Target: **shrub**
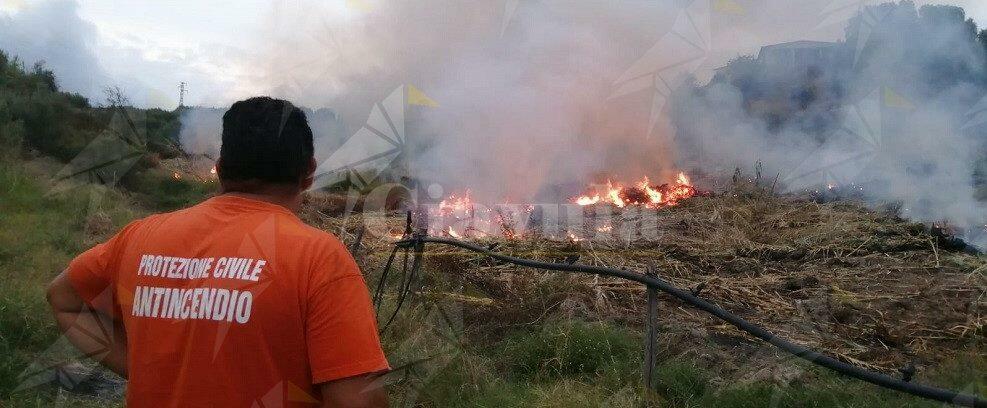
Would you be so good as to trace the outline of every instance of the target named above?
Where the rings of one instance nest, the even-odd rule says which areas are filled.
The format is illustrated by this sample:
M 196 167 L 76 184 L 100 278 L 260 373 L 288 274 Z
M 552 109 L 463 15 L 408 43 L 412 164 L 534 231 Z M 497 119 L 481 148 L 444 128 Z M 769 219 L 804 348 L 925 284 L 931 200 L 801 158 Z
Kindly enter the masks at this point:
M 186 179 L 176 179 L 170 171 L 157 168 L 150 168 L 132 171 L 123 181 L 124 187 L 133 192 L 138 200 L 150 209 L 157 211 L 171 211 L 198 203 L 217 190 L 217 183 L 210 183 Z
M 625 328 L 614 327 L 603 323 L 590 323 L 575 321 L 554 323 L 548 325 L 538 332 L 518 332 L 511 335 L 503 342 L 503 350 L 499 355 L 509 362 L 509 370 L 520 379 L 529 380 L 542 380 L 556 378 L 573 378 L 594 375 L 606 378 L 635 378 L 634 372 L 640 370 L 642 344 L 639 336 Z
M 0 157 L 16 157 L 21 148 L 25 132 L 23 122 L 19 121 L 11 121 L 7 122 L 0 122 Z

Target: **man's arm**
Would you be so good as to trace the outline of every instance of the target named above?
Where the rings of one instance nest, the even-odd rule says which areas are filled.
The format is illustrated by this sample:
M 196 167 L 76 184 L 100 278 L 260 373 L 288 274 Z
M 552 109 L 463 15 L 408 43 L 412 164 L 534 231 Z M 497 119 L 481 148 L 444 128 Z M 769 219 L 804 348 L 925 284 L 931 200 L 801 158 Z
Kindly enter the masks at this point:
M 107 368 L 127 379 L 127 347 L 125 330 L 120 320 L 115 320 L 110 316 L 89 307 L 79 295 L 71 283 L 67 272 L 62 272 L 48 286 L 47 297 L 59 329 L 75 347 Z
M 390 370 L 379 340 L 374 309 L 363 276 L 355 262 L 344 246 L 334 238 L 326 255 L 321 255 L 318 263 L 310 276 L 312 280 L 307 298 L 308 306 L 306 314 L 306 341 L 311 370 L 312 382 L 321 388 L 324 407 L 384 407 L 388 405 L 386 388 L 382 375 Z
M 384 379 L 378 374 L 366 374 L 327 382 L 320 384 L 323 401 L 323 407 L 360 408 L 388 408 L 388 397 L 384 383 Z

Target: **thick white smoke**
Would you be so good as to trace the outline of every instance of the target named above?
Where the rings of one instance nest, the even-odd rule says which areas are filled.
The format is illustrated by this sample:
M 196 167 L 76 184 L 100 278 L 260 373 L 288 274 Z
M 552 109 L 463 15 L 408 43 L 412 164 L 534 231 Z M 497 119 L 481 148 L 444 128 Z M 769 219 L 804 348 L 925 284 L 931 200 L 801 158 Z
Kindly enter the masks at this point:
M 623 179 L 647 175 L 663 177 L 679 168 L 698 168 L 722 176 L 762 161 L 766 174 L 781 174 L 784 184 L 795 190 L 827 182 L 870 182 L 867 193 L 877 200 L 901 201 L 908 215 L 927 220 L 947 218 L 967 227 L 976 225 L 984 209 L 974 197 L 971 177 L 977 142 L 955 130 L 976 101 L 980 87 L 960 87 L 930 94 L 921 63 L 897 67 L 893 56 L 871 58 L 872 64 L 851 67 L 861 73 L 844 77 L 847 95 L 830 120 L 845 132 L 821 141 L 817 134 L 795 126 L 779 129 L 747 112 L 741 91 L 727 82 L 709 85 L 701 97 L 665 99 L 690 76 L 705 84 L 730 58 L 756 54 L 761 46 L 796 40 L 842 41 L 854 8 L 837 1 L 705 1 L 629 2 L 507 1 L 468 3 L 449 0 L 385 2 L 367 0 L 325 5 L 314 2 L 278 4 L 267 23 L 266 41 L 257 45 L 252 76 L 238 85 L 239 97 L 263 94 L 290 99 L 299 105 L 331 108 L 340 115 L 330 121 L 335 133 L 323 139 L 334 146 L 363 127 L 374 107 L 403 85 L 415 85 L 440 106 L 407 108 L 407 139 L 426 148 L 416 152 L 412 175 L 453 190 L 468 187 L 485 199 L 521 201 L 564 195 L 566 185 L 578 186 L 607 177 Z M 925 38 L 918 36 L 867 51 L 871 54 L 900 53 L 896 48 L 918 40 L 925 50 L 952 50 L 960 40 L 958 32 Z M 928 55 L 930 63 L 943 56 L 964 66 L 975 67 L 970 48 Z M 669 109 L 685 113 L 689 129 L 673 128 L 663 120 Z M 910 108 L 887 106 L 899 96 Z M 907 117 L 909 126 L 882 126 L 887 122 L 900 123 Z M 333 151 L 323 147 L 321 160 Z M 890 81 L 904 86 L 881 87 Z
M 242 96 L 265 94 L 289 99 L 302 106 L 326 106 L 338 111 L 348 134 L 356 133 L 367 119 L 374 103 L 384 100 L 397 86 L 414 85 L 440 105 L 436 108 L 413 108 L 406 116 L 409 142 L 429 148 L 415 153 L 414 176 L 457 190 L 466 187 L 490 200 L 530 200 L 554 190 L 555 197 L 568 192 L 561 185 L 579 186 L 608 178 L 665 177 L 675 169 L 668 129 L 651 126 L 663 110 L 655 91 L 681 75 L 657 76 L 658 71 L 708 72 L 741 50 L 754 50 L 760 43 L 760 8 L 724 9 L 710 6 L 715 2 L 592 2 L 545 1 L 465 2 L 437 0 L 390 2 L 363 1 L 329 5 L 312 2 L 278 6 L 268 23 L 270 41 L 258 48 L 257 68 Z M 678 69 L 674 52 L 690 46 L 689 68 Z M 658 60 L 642 58 L 658 46 L 671 42 L 676 47 L 658 51 Z M 623 82 L 634 67 L 645 69 Z M 785 20 L 786 31 L 799 23 Z M 774 29 L 761 32 L 779 36 Z M 633 93 L 621 88 L 629 84 Z
M 821 66 L 813 78 L 799 71 L 798 64 L 771 64 L 764 61 L 739 62 L 722 71 L 723 76 L 709 85 L 680 91 L 675 102 L 679 157 L 708 171 L 726 173 L 735 168 L 748 168 L 761 161 L 768 176 L 778 175 L 788 191 L 835 188 L 839 191 L 854 190 L 856 194 L 875 202 L 900 204 L 902 214 L 921 221 L 952 224 L 967 238 L 982 246 L 987 243 L 987 207 L 976 184 L 987 153 L 984 123 L 976 106 L 984 105 L 987 54 L 959 9 L 921 9 L 906 1 L 898 7 L 886 6 L 866 9 L 862 19 L 853 22 L 846 42 L 834 46 L 841 55 Z M 794 108 L 804 96 L 805 109 Z

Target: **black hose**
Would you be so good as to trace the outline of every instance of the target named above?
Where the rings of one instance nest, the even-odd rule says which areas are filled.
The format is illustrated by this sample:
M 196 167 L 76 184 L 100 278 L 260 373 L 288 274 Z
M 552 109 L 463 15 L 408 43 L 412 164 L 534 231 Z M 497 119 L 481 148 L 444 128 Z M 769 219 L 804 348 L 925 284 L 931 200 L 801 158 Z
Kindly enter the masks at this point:
M 417 250 L 425 243 L 435 243 L 453 246 L 479 253 L 504 262 L 527 267 L 550 270 L 585 273 L 620 278 L 641 283 L 649 287 L 663 291 L 748 333 L 800 358 L 842 374 L 886 388 L 906 393 L 923 398 L 961 406 L 987 408 L 987 401 L 980 397 L 949 390 L 902 381 L 884 374 L 869 370 L 826 356 L 807 347 L 790 342 L 711 303 L 695 296 L 688 291 L 680 289 L 657 277 L 624 270 L 586 265 L 574 264 L 559 264 L 525 259 L 498 254 L 481 247 L 453 239 L 425 237 L 417 237 L 396 242 L 397 246 L 415 246 Z
M 413 284 L 416 279 L 421 266 L 421 261 L 424 244 L 420 242 L 416 242 L 414 246 L 414 256 L 412 260 L 412 265 L 410 271 L 408 271 L 408 250 L 405 251 L 402 269 L 402 280 L 399 294 L 396 306 L 391 315 L 380 329 L 381 333 L 385 332 L 390 326 L 400 311 L 407 298 L 412 292 Z M 395 248 L 400 247 L 396 245 Z
M 375 315 L 379 320 L 379 313 L 383 298 L 383 294 L 387 278 L 393 262 L 398 250 L 401 249 L 401 246 L 395 245 L 389 256 L 381 275 L 378 281 L 373 298 L 373 303 L 375 307 Z

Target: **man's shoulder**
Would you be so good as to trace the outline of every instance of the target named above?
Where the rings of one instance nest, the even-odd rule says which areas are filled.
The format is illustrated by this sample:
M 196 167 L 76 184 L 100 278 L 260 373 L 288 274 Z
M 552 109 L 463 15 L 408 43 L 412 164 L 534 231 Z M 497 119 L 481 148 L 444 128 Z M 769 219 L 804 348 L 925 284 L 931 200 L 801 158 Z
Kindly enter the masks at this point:
M 167 212 L 149 214 L 131 221 L 123 228 L 123 231 L 130 231 L 137 230 L 142 228 L 160 224 L 177 214 L 180 214 L 192 210 L 197 206 L 193 206 Z
M 122 233 L 131 233 L 149 225 L 157 224 L 171 213 L 157 213 L 144 216 L 133 220 L 126 224 L 120 231 Z
M 302 262 L 302 269 L 306 271 L 309 278 L 324 282 L 329 282 L 345 275 L 360 276 L 360 271 L 353 261 L 348 249 L 342 241 L 332 233 L 311 226 L 296 218 L 289 228 L 280 228 L 279 240 L 300 255 L 295 260 Z
M 275 234 L 277 240 L 284 240 L 292 242 L 293 246 L 306 247 L 310 249 L 314 247 L 327 248 L 344 247 L 341 241 L 333 234 L 327 231 L 312 226 L 306 223 L 297 216 L 291 213 L 285 212 L 278 212 L 276 213 L 269 213 L 262 219 L 258 219 L 253 222 L 261 223 L 257 227 L 258 231 L 268 231 Z
M 170 211 L 149 214 L 133 220 L 124 226 L 118 233 L 122 235 L 153 235 L 159 233 L 162 228 L 169 228 L 175 226 L 169 221 L 181 221 L 185 219 L 190 215 L 195 214 L 203 210 L 205 202 L 201 202 L 190 206 Z
M 292 235 L 295 235 L 309 242 L 313 245 L 328 250 L 335 250 L 345 248 L 345 246 L 339 238 L 333 234 L 324 230 L 319 229 L 305 223 L 298 218 L 294 218 Z

